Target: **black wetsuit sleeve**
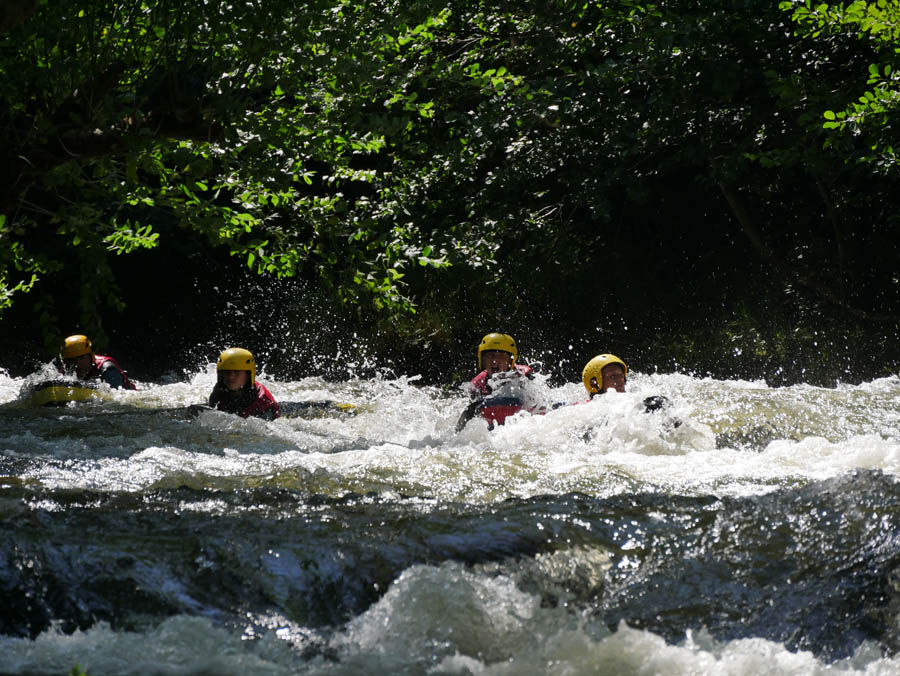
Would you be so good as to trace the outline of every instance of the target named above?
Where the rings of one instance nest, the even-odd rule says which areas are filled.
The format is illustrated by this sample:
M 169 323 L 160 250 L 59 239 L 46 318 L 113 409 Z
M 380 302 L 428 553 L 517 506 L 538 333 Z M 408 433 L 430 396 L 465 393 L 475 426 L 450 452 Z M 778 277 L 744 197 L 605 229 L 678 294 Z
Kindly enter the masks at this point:
M 124 388 L 125 384 L 124 377 L 120 370 L 110 363 L 108 362 L 101 367 L 100 378 L 103 382 L 109 384 L 111 388 Z
M 218 404 L 223 398 L 223 392 L 218 383 L 213 389 L 209 397 L 208 404 L 209 408 L 217 408 Z
M 663 411 L 667 409 L 671 406 L 671 402 L 668 397 L 661 395 L 648 396 L 643 400 L 643 404 L 647 413 L 652 413 L 658 411 Z M 670 420 L 672 427 L 677 428 L 683 423 L 679 418 L 671 417 Z
M 477 398 L 472 401 L 461 414 L 456 424 L 455 431 L 460 432 L 465 426 L 477 413 L 483 405 L 483 398 Z
M 670 400 L 664 395 L 655 395 L 644 398 L 643 403 L 647 413 L 667 408 L 670 404 Z

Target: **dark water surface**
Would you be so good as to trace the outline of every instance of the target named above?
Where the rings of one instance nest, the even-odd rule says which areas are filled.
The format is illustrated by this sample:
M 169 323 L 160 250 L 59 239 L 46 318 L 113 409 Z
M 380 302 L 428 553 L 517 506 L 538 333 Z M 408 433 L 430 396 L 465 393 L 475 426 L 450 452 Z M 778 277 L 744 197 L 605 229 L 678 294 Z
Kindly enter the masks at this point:
M 829 389 L 634 374 L 629 392 L 536 416 L 521 415 L 492 433 L 478 420 L 456 435 L 452 428 L 465 400 L 406 378 L 333 383 L 314 380 L 266 383 L 281 401 L 332 400 L 355 404 L 353 412 L 327 411 L 269 423 L 208 412 L 192 419 L 183 407 L 204 401 L 214 378 L 209 368 L 189 381 L 111 394 L 105 402 L 49 409 L 29 408 L 20 397 L 28 382 L 0 375 L 0 604 L 0 674 L 61 674 L 80 663 L 92 674 L 622 674 L 821 674 L 900 674 L 900 489 L 900 378 Z M 580 386 L 542 387 L 535 396 L 572 403 L 584 397 Z M 639 400 L 657 392 L 670 396 L 675 406 L 667 413 L 643 414 Z

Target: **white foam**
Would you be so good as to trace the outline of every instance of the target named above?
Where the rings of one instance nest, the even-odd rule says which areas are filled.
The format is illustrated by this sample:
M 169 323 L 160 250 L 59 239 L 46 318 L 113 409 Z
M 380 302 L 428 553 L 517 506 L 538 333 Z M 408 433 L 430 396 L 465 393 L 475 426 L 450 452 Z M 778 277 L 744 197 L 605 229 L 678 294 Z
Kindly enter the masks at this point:
M 285 401 L 328 400 L 357 404 L 356 414 L 333 412 L 314 417 L 284 418 L 271 422 L 206 411 L 195 419 L 166 414 L 165 409 L 205 402 L 216 378 L 211 364 L 184 382 L 146 386 L 137 392 L 113 391 L 113 402 L 55 409 L 3 409 L 5 432 L 0 449 L 10 457 L 60 458 L 59 462 L 35 463 L 27 478 L 50 486 L 83 487 L 101 490 L 137 490 L 184 481 L 204 485 L 206 481 L 254 479 L 293 486 L 309 475 L 312 489 L 339 496 L 349 491 L 378 490 L 477 503 L 542 494 L 576 491 L 598 496 L 645 490 L 667 490 L 685 494 L 749 495 L 863 468 L 900 475 L 900 378 L 885 378 L 858 386 L 769 388 L 759 383 L 697 379 L 682 375 L 630 375 L 628 393 L 608 393 L 589 402 L 566 405 L 539 416 L 521 412 L 491 432 L 483 419 L 473 419 L 459 435 L 454 432 L 455 421 L 467 402 L 466 395 L 420 385 L 415 378 L 358 380 L 332 384 L 313 378 L 289 382 L 269 381 L 269 388 Z M 544 401 L 571 404 L 585 400 L 583 388 L 576 382 L 552 389 L 538 377 Z M 663 394 L 672 401 L 670 409 L 645 414 L 641 401 L 650 394 Z M 0 392 L 18 392 L 22 382 L 0 373 Z

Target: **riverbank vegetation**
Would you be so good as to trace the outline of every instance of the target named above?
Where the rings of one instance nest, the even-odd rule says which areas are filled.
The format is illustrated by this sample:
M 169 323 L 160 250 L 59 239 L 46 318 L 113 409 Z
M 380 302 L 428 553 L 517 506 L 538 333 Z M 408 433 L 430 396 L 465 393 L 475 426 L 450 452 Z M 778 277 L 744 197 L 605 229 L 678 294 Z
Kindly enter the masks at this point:
M 341 331 L 366 335 L 367 348 L 402 367 L 445 379 L 447 363 L 468 365 L 479 335 L 497 329 L 511 332 L 569 378 L 597 350 L 629 354 L 633 368 L 827 384 L 896 373 L 900 290 L 896 143 L 900 2 L 809 3 L 748 0 L 487 3 L 456 0 L 175 3 L 168 0 L 20 1 L 4 4 L 0 25 L 0 302 L 4 354 L 16 355 L 29 340 L 46 352 L 75 326 L 103 343 L 144 347 L 126 355 L 150 370 L 147 352 L 172 354 L 174 334 L 182 342 L 257 340 L 276 301 L 283 335 L 328 332 L 338 315 Z M 316 297 L 317 322 L 298 296 L 269 294 L 242 310 L 241 332 L 220 319 L 249 286 L 235 266 L 248 269 L 272 290 L 289 278 Z M 296 351 L 281 351 L 281 367 L 305 362 Z

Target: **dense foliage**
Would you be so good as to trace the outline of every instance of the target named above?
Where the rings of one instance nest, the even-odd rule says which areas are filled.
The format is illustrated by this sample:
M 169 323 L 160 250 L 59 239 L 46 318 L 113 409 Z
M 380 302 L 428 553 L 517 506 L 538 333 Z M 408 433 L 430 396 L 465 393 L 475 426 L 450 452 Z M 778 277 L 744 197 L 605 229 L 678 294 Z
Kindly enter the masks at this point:
M 144 296 L 129 290 L 127 257 L 153 269 L 196 268 L 224 250 L 264 277 L 298 277 L 324 289 L 365 325 L 374 319 L 382 344 L 466 349 L 484 331 L 504 328 L 547 347 L 578 337 L 572 364 L 600 349 L 619 349 L 650 365 L 758 376 L 780 369 L 787 380 L 841 377 L 844 367 L 876 374 L 894 366 L 884 336 L 895 339 L 900 307 L 894 137 L 898 91 L 894 60 L 900 44 L 899 2 L 857 2 L 836 6 L 757 0 L 677 0 L 671 3 L 536 1 L 505 3 L 447 1 L 253 0 L 232 4 L 134 0 L 21 2 L 0 18 L 0 120 L 5 132 L 0 148 L 0 313 L 27 304 L 49 346 L 76 325 L 100 339 L 124 303 L 140 304 Z M 152 280 L 156 293 L 172 293 L 165 280 Z

